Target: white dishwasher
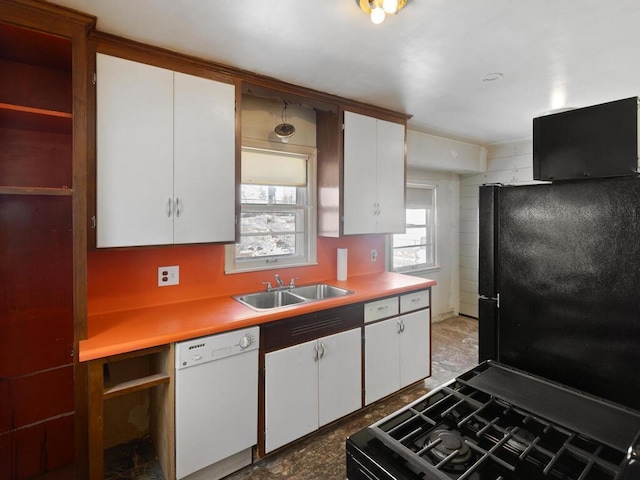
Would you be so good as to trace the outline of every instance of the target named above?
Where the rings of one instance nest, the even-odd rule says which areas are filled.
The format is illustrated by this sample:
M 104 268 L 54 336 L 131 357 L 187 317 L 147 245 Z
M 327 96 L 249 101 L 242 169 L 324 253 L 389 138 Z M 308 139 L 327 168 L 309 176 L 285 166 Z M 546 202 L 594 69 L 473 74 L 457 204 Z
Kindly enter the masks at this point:
M 252 462 L 252 448 L 257 442 L 258 378 L 258 359 L 259 327 L 244 329 L 176 343 L 175 400 L 176 454 L 176 475 L 179 480 L 183 478 L 216 480 Z

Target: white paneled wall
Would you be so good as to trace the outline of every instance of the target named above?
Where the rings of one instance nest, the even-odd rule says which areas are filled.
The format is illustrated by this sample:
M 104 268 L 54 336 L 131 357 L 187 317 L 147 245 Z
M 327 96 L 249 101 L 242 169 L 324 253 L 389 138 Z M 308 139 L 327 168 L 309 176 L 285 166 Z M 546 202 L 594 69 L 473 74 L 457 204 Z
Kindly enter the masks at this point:
M 432 289 L 432 319 L 437 321 L 458 313 L 460 301 L 460 240 L 470 232 L 461 232 L 462 223 L 460 219 L 461 205 L 460 179 L 459 173 L 478 173 L 486 171 L 487 148 L 477 145 L 428 134 L 407 130 L 407 180 L 428 183 L 437 186 L 437 261 L 439 267 L 416 275 L 436 280 L 438 284 Z
M 459 206 L 459 175 L 452 173 L 425 170 L 409 167 L 407 171 L 407 182 L 412 183 L 422 183 L 436 186 L 437 210 L 437 238 L 436 243 L 438 268 L 412 274 L 419 277 L 432 279 L 437 281 L 437 285 L 432 288 L 432 315 L 433 321 L 438 321 L 451 316 L 457 314 L 459 302 L 459 273 L 458 265 Z
M 478 187 L 483 184 L 498 183 L 509 185 L 537 183 L 533 180 L 532 153 L 532 140 L 527 140 L 492 146 L 488 148 L 487 159 L 487 172 L 470 175 L 461 175 L 460 194 L 460 313 L 477 318 L 478 312 L 477 300 L 478 296 Z
M 464 182 L 470 177 L 462 175 L 460 190 L 460 255 L 459 259 L 460 271 L 460 313 L 478 318 L 477 317 L 478 265 L 477 245 L 478 227 L 478 185 L 468 185 Z

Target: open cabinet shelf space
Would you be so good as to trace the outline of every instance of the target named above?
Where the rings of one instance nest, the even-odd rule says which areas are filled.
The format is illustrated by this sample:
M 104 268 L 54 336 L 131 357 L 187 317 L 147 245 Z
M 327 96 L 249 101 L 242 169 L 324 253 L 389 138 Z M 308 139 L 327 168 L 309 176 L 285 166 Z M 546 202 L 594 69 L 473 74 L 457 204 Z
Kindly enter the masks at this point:
M 104 399 L 112 398 L 113 397 L 151 388 L 158 385 L 171 383 L 169 374 L 161 373 L 157 373 L 151 375 L 120 383 L 110 387 L 106 387 L 104 391 Z
M 38 131 L 71 134 L 72 130 L 72 114 L 68 112 L 64 112 L 31 107 L 6 103 L 0 103 L 0 128 L 7 128 Z

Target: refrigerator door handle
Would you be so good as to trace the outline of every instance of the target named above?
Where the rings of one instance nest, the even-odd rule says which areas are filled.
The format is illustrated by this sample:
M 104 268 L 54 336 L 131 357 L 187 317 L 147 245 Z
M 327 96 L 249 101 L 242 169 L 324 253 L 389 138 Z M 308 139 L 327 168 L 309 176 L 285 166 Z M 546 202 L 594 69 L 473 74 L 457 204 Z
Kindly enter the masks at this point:
M 485 300 L 489 300 L 496 301 L 496 307 L 499 308 L 500 308 L 500 293 L 496 294 L 496 297 L 488 297 L 484 295 L 480 295 L 479 298 L 480 299 Z

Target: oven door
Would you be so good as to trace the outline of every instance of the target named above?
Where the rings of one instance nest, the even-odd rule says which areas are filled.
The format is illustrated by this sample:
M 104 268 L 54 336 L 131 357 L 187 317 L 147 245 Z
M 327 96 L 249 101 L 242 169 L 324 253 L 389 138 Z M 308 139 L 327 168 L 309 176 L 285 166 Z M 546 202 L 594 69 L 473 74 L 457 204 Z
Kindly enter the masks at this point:
M 364 429 L 351 436 L 346 442 L 347 480 L 423 480 L 426 478 L 410 470 L 405 462 L 383 445 L 369 433 L 368 429 Z

